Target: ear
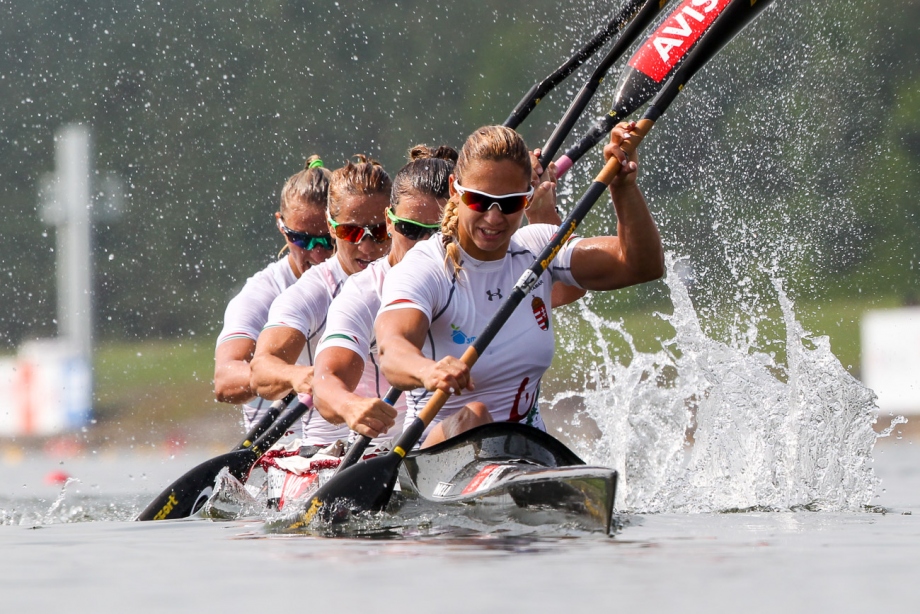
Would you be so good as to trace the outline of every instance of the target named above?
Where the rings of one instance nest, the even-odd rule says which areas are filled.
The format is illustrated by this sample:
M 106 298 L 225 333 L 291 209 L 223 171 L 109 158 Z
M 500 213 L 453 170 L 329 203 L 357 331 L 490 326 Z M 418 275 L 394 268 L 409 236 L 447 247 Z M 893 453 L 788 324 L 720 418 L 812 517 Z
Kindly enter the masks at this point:
M 456 178 L 454 174 L 449 175 L 449 194 L 451 198 L 457 195 L 457 191 L 455 187 Z
M 274 215 L 276 222 L 276 226 L 279 232 L 284 238 L 287 243 L 287 238 L 282 227 L 283 223 L 281 219 L 281 215 L 280 212 L 276 212 Z

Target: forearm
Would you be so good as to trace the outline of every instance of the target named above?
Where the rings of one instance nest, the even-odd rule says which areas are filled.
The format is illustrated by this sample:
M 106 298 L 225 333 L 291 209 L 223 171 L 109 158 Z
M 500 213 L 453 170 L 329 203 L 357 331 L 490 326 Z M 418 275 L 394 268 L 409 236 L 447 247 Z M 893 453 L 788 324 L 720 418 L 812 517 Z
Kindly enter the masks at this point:
M 381 345 L 379 358 L 382 373 L 390 384 L 402 390 L 411 390 L 425 387 L 425 375 L 434 367 L 436 362 L 425 357 L 416 346 L 404 338 L 394 337 L 385 347 Z
M 628 266 L 635 284 L 660 278 L 664 273 L 664 258 L 660 234 L 641 191 L 636 183 L 632 182 L 622 186 L 611 186 L 611 194 L 617 218 L 617 235 L 623 263 Z
M 288 363 L 277 356 L 267 354 L 255 356 L 251 364 L 251 379 L 250 384 L 253 391 L 261 397 L 271 400 L 276 400 L 282 398 L 290 391 L 312 393 L 311 389 L 298 389 L 303 387 L 302 382 L 309 377 L 312 372 L 312 367 Z
M 346 416 L 338 411 L 351 402 L 360 401 L 360 397 L 347 388 L 342 380 L 336 377 L 327 374 L 323 377 L 314 379 L 314 405 L 324 419 L 331 424 L 341 424 L 346 422 Z
M 250 363 L 243 360 L 233 360 L 217 366 L 214 375 L 214 388 L 216 400 L 223 403 L 245 403 L 254 398 L 255 394 L 250 386 L 251 372 Z

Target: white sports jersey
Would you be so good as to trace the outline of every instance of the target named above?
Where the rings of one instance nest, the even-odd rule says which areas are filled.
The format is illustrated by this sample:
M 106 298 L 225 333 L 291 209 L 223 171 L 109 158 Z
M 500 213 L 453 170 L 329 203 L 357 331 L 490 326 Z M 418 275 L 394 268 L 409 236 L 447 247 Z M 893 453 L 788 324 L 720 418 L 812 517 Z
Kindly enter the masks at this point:
M 334 256 L 304 273 L 296 283 L 282 293 L 272 304 L 265 328 L 280 327 L 294 328 L 302 333 L 307 341 L 296 364 L 312 366 L 314 360 L 316 347 L 324 331 L 328 309 L 333 299 L 340 291 L 348 276 L 343 269 L 338 257 Z M 307 445 L 327 444 L 348 436 L 349 430 L 346 425 L 333 425 L 324 420 L 318 412 L 312 409 L 303 418 L 303 437 Z
M 543 224 L 527 225 L 514 234 L 505 258 L 495 261 L 477 261 L 461 250 L 462 271 L 455 277 L 448 270 L 440 234 L 416 245 L 385 279 L 381 312 L 410 308 L 423 312 L 431 324 L 421 352 L 435 361 L 448 356 L 460 357 L 497 311 L 525 270 L 531 266 L 536 256 L 551 239 L 559 227 Z M 571 274 L 570 265 L 573 248 L 579 239 L 573 237 L 562 247 L 547 271 L 541 276 L 533 290 L 517 308 L 472 369 L 471 373 L 476 389 L 450 398 L 432 424 L 457 412 L 468 402 L 479 401 L 486 405 L 495 420 L 523 422 L 545 430 L 537 405 L 540 381 L 553 359 L 554 339 L 550 309 L 552 286 L 555 281 L 578 286 Z M 408 409 L 406 420 L 410 422 L 432 394 L 422 388 L 407 394 Z
M 286 256 L 274 262 L 248 279 L 242 290 L 230 302 L 225 311 L 223 328 L 217 340 L 217 346 L 231 339 L 248 339 L 255 342 L 260 332 L 267 321 L 270 307 L 275 298 L 298 280 Z M 271 401 L 256 397 L 242 406 L 245 428 L 250 429 L 253 422 L 262 417 L 271 405 Z
M 328 347 L 341 347 L 352 351 L 364 358 L 364 373 L 354 393 L 365 398 L 383 398 L 390 386 L 380 371 L 378 363 L 376 338 L 374 334 L 374 321 L 380 306 L 382 288 L 384 280 L 391 268 L 388 257 L 383 257 L 372 263 L 363 271 L 350 277 L 345 283 L 341 292 L 330 304 L 326 326 L 322 340 L 317 349 L 317 356 Z M 394 406 L 398 413 L 395 427 L 383 437 L 375 441 L 392 438 L 401 432 L 406 409 L 405 395 L 402 395 Z

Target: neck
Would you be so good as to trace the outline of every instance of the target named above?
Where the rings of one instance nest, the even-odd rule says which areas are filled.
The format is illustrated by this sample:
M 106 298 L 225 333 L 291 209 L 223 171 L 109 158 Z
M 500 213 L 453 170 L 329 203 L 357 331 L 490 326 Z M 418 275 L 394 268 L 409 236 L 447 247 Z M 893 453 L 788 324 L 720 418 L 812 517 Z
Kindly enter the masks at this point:
M 355 271 L 351 270 L 349 263 L 344 259 L 344 256 L 341 251 L 338 251 L 335 256 L 338 260 L 340 265 L 347 275 L 352 275 Z
M 295 277 L 295 278 L 299 279 L 304 272 L 300 269 L 292 255 L 289 253 L 287 260 L 290 267 Z

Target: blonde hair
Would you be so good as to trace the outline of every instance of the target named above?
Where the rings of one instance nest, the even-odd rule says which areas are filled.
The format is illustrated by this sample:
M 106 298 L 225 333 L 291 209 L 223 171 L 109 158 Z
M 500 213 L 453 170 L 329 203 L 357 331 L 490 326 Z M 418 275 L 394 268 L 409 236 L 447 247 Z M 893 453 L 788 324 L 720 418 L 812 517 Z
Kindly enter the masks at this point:
M 512 129 L 498 125 L 481 127 L 469 136 L 460 151 L 454 171 L 455 182 L 461 182 L 464 171 L 471 163 L 482 161 L 499 161 L 510 160 L 519 166 L 529 182 L 532 170 L 529 153 L 521 136 Z M 459 197 L 455 195 L 446 204 L 441 225 L 442 241 L 445 248 L 445 265 L 455 275 L 461 270 L 460 251 L 458 240 L 459 212 Z
M 321 158 L 317 155 L 312 155 L 306 159 L 303 170 L 288 178 L 281 191 L 279 211 L 283 220 L 293 206 L 298 202 L 302 202 L 321 211 L 327 209 L 327 203 L 331 172 L 327 169 L 323 168 Z
M 389 176 L 383 168 L 376 160 L 358 153 L 355 157 L 357 163 L 348 160 L 344 166 L 332 172 L 330 180 L 328 196 L 328 209 L 330 217 L 334 218 L 341 212 L 341 202 L 344 197 L 349 195 L 368 196 L 379 194 L 389 196 L 392 184 Z

